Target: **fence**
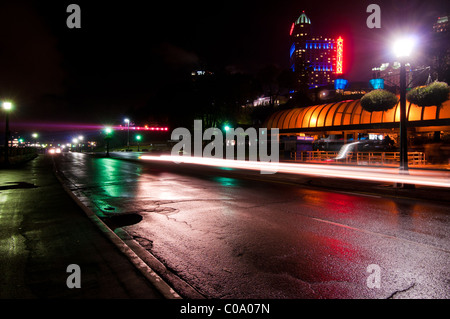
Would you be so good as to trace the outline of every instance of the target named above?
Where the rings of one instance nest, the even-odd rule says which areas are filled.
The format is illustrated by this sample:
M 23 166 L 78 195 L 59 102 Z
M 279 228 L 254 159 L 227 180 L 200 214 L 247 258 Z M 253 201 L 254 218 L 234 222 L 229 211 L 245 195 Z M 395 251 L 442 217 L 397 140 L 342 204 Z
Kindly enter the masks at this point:
M 392 165 L 399 164 L 400 158 L 400 152 L 348 152 L 344 158 L 337 159 L 338 155 L 338 152 L 328 151 L 303 151 L 299 152 L 291 152 L 291 160 L 308 162 L 321 161 L 352 164 L 356 163 L 359 165 L 363 164 L 368 165 Z M 409 165 L 422 165 L 426 164 L 425 152 L 408 152 L 408 159 Z

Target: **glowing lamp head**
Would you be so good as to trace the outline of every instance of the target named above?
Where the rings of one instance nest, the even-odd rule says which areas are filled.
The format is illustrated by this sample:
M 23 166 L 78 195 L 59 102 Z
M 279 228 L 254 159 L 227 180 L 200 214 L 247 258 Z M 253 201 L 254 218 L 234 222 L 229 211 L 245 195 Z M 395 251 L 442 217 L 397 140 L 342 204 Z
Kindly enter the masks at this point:
M 399 58 L 406 57 L 410 56 L 415 45 L 415 40 L 411 37 L 407 37 L 399 39 L 398 40 L 394 42 L 393 49 L 395 56 Z
M 3 102 L 2 106 L 4 110 L 9 111 L 11 110 L 13 106 L 11 102 Z

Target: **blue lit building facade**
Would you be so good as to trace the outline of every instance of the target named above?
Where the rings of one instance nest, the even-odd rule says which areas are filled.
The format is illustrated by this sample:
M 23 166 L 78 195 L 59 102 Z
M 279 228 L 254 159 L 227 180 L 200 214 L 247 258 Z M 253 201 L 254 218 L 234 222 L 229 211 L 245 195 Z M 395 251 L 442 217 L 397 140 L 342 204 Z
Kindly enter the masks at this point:
M 315 36 L 311 34 L 311 22 L 304 12 L 303 12 L 296 21 L 292 24 L 290 32 L 291 43 L 290 52 L 290 65 L 291 69 L 295 74 L 298 88 L 302 87 L 315 88 L 332 84 L 336 76 L 336 66 L 337 44 L 334 38 L 319 36 Z

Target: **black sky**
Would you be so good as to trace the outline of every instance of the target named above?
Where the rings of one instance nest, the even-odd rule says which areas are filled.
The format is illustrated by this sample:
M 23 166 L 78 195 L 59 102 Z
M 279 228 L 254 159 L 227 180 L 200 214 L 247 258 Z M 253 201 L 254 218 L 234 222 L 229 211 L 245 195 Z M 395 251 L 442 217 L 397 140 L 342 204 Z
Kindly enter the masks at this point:
M 344 63 L 345 75 L 351 81 L 369 81 L 372 67 L 391 59 L 387 45 L 392 37 L 401 30 L 423 36 L 437 18 L 448 12 L 448 2 L 435 0 L 423 1 L 285 1 L 235 1 L 100 1 L 96 0 L 46 1 L 15 1 L 0 2 L 0 96 L 14 101 L 17 106 L 12 120 L 56 121 L 73 122 L 81 121 L 98 123 L 113 120 L 148 105 L 158 88 L 195 68 L 222 69 L 233 71 L 254 72 L 267 64 L 276 64 L 283 68 L 288 68 L 289 36 L 290 25 L 304 9 L 311 20 L 314 34 L 336 37 L 340 35 L 344 38 L 346 54 Z M 81 6 L 81 29 L 70 29 L 66 27 L 67 7 L 71 2 Z M 381 29 L 368 29 L 366 8 L 372 2 L 381 6 Z

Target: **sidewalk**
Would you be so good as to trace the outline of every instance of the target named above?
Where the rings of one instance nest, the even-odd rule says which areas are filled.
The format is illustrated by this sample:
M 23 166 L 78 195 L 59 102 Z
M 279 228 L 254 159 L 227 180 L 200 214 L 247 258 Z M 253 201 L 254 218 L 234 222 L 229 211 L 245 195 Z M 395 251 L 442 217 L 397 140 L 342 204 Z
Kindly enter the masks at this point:
M 65 191 L 54 174 L 51 158 L 41 156 L 18 168 L 0 169 L 0 274 L 0 299 L 45 298 L 71 299 L 69 298 L 106 299 L 116 298 L 127 299 L 144 298 L 159 299 L 164 298 L 160 290 L 156 289 L 123 252 L 118 249 L 105 234 L 105 230 L 101 231 Z M 68 288 L 66 282 L 71 273 L 66 270 L 71 263 L 80 266 L 80 278 L 81 288 Z

